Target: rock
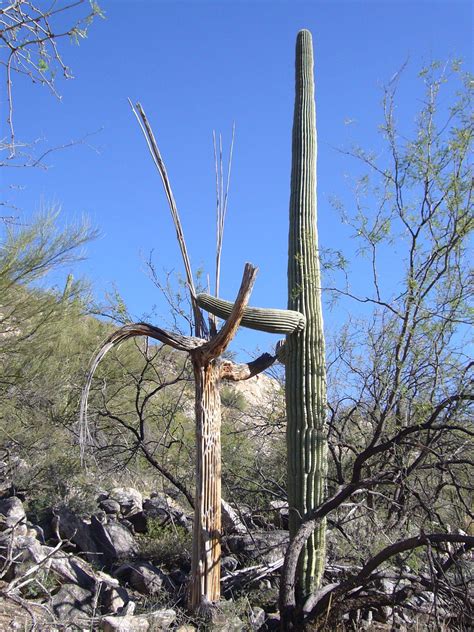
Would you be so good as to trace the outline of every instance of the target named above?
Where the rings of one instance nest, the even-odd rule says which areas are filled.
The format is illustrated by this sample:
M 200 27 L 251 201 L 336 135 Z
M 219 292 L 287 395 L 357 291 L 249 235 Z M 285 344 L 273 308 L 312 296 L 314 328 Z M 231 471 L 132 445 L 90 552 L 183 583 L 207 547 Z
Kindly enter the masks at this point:
M 120 511 L 123 517 L 127 517 L 143 511 L 143 501 L 141 493 L 137 490 L 133 488 L 113 488 L 110 494 L 109 499 L 116 501 L 120 507 Z
M 246 627 L 243 621 L 235 615 L 230 615 L 227 613 L 222 612 L 218 610 L 212 610 L 211 619 L 209 629 L 213 632 L 245 632 Z
M 88 605 L 89 601 L 87 595 L 94 594 L 98 590 L 99 604 L 103 612 L 116 612 L 122 609 L 130 603 L 130 599 L 125 588 L 120 587 L 118 580 L 103 572 L 94 570 L 87 562 L 62 550 L 42 545 L 34 536 L 7 536 L 13 563 L 6 568 L 2 580 L 9 581 L 22 576 L 32 565 L 41 564 L 41 573 L 52 573 L 60 578 L 64 582 L 64 586 L 75 586 L 78 590 L 76 594 L 71 588 L 59 593 L 53 604 L 65 612 L 70 607 L 76 607 L 84 614 L 88 608 L 79 608 L 76 603 Z M 7 537 L 6 533 L 0 535 Z
M 102 630 L 105 632 L 146 632 L 149 630 L 155 632 L 162 630 L 168 630 L 173 624 L 176 618 L 176 612 L 171 609 L 163 609 L 144 615 L 134 616 L 130 615 L 120 616 L 107 616 L 102 619 Z
M 167 630 L 171 626 L 172 626 L 176 619 L 176 612 L 172 609 L 163 609 L 152 612 L 149 616 L 152 626 L 153 631 L 158 629 Z
M 130 601 L 127 591 L 118 585 L 117 587 L 106 584 L 101 587 L 100 595 L 101 605 L 102 611 L 108 614 L 112 613 L 124 614 L 124 610 L 128 608 L 134 610 L 135 606 L 134 602 Z M 133 612 L 127 613 L 132 614 Z
M 271 614 L 267 614 L 266 625 L 266 630 L 269 632 L 279 632 L 281 628 L 280 617 L 278 613 L 269 613 Z
M 119 514 L 121 510 L 120 504 L 114 499 L 107 498 L 102 500 L 98 504 L 99 508 L 103 510 L 107 514 Z
M 134 526 L 129 518 L 123 518 L 121 519 L 120 520 L 120 524 L 126 528 L 132 535 L 135 535 L 135 531 Z M 116 522 L 115 519 L 114 521 L 110 521 L 112 522 Z
M 289 509 L 288 502 L 283 500 L 276 500 L 269 503 L 273 511 L 273 522 L 275 526 L 281 529 L 289 529 Z
M 263 626 L 265 622 L 266 616 L 265 612 L 262 608 L 258 607 L 253 607 L 251 613 L 249 617 L 249 622 L 251 626 L 252 630 L 256 631 L 260 630 Z
M 147 533 L 147 520 L 146 516 L 144 512 L 139 512 L 128 517 L 127 522 L 129 522 L 131 525 L 134 533 Z
M 28 526 L 28 533 L 29 535 L 33 535 L 39 540 L 41 544 L 45 544 L 46 542 L 44 532 L 41 526 L 29 523 Z
M 26 521 L 26 516 L 22 502 L 18 497 L 12 497 L 0 500 L 0 531 L 4 531 L 14 529 L 15 535 L 26 535 L 27 530 Z
M 124 526 L 117 522 L 109 522 L 105 524 L 101 522 L 94 516 L 92 516 L 90 527 L 91 532 L 96 549 L 101 553 L 101 558 L 105 564 L 110 565 L 118 561 L 135 556 L 138 552 L 138 546 L 129 530 Z
M 135 611 L 136 607 L 136 603 L 131 601 L 121 610 L 120 615 L 122 616 L 133 615 Z
M 87 618 L 93 615 L 93 593 L 75 584 L 64 584 L 57 593 L 53 596 L 51 600 L 54 613 L 60 621 L 75 620 Z
M 185 510 L 174 500 L 168 495 L 155 492 L 150 499 L 146 499 L 143 503 L 143 508 L 146 518 L 151 518 L 157 521 L 161 527 L 169 523 L 174 523 L 179 525 L 191 532 L 192 527 L 190 518 L 186 514 Z
M 145 616 L 140 616 L 126 615 L 124 616 L 107 616 L 102 619 L 101 628 L 104 632 L 147 632 L 150 628 L 150 624 L 148 620 Z
M 62 539 L 66 539 L 75 544 L 78 550 L 83 553 L 85 558 L 90 561 L 100 564 L 104 560 L 103 551 L 98 547 L 92 532 L 90 524 L 63 506 L 62 508 L 55 510 L 52 522 L 54 532 L 59 535 Z
M 284 556 L 289 540 L 289 535 L 287 531 L 281 530 L 273 531 L 260 531 L 245 535 L 236 535 L 227 537 L 225 541 L 229 550 L 245 561 L 257 561 L 260 563 L 272 564 Z
M 224 534 L 243 534 L 247 533 L 248 529 L 247 528 L 241 519 L 237 511 L 228 503 L 222 499 L 221 501 L 222 529 Z
M 115 575 L 123 582 L 129 583 L 130 587 L 147 596 L 155 596 L 165 589 L 172 589 L 172 585 L 168 577 L 158 568 L 147 562 L 126 563 L 115 571 Z
M 14 535 L 14 532 L 6 531 L 0 534 L 0 565 L 2 568 L 2 580 L 9 582 L 16 578 L 21 576 L 31 565 L 31 561 L 36 562 L 36 557 L 42 560 L 45 556 L 42 552 L 42 546 L 38 541 L 35 536 L 27 535 Z
M 264 406 L 270 413 L 274 408 L 275 400 L 281 392 L 281 386 L 277 380 L 263 373 L 244 381 L 232 382 L 231 387 L 235 393 L 241 393 L 246 403 L 246 409 L 256 409 L 261 410 Z M 265 423 L 267 418 L 262 414 L 260 423 L 256 416 L 252 416 L 252 422 L 260 425 Z
M 124 526 L 119 523 L 110 523 L 104 526 L 112 544 L 117 561 L 118 560 L 135 556 L 138 552 L 138 545 L 130 532 Z
M 225 556 L 221 558 L 221 571 L 223 571 L 223 574 L 230 572 L 235 571 L 238 566 L 238 561 L 235 557 L 229 556 Z
M 176 569 L 172 570 L 169 576 L 174 585 L 182 585 L 187 583 L 188 579 L 188 574 L 181 569 L 177 568 L 179 569 Z

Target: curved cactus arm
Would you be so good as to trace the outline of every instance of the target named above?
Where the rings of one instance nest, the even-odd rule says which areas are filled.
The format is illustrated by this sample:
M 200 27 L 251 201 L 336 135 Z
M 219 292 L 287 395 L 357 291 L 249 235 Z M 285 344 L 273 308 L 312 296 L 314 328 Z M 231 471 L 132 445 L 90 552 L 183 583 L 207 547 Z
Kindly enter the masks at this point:
M 305 319 L 304 315 L 297 311 L 289 310 L 273 309 L 250 307 L 246 307 L 240 324 L 244 327 L 270 333 L 285 334 L 303 330 L 305 326 Z M 202 293 L 197 295 L 197 304 L 202 308 L 214 315 L 224 319 L 229 317 L 233 307 L 233 303 L 212 296 L 207 294 Z
M 208 360 L 215 359 L 224 352 L 234 337 L 242 321 L 255 281 L 259 269 L 250 263 L 246 263 L 244 269 L 241 285 L 238 294 L 234 303 L 230 303 L 231 309 L 228 318 L 222 327 L 211 340 L 200 347 L 199 352 L 202 355 L 207 355 Z
M 130 338 L 140 336 L 148 336 L 181 351 L 190 351 L 204 344 L 206 341 L 200 338 L 188 337 L 165 330 L 146 323 L 134 323 L 122 327 L 111 334 L 100 346 L 90 363 L 86 376 L 86 382 L 82 392 L 80 406 L 79 422 L 81 454 L 83 458 L 86 445 L 89 435 L 87 419 L 88 400 L 93 377 L 98 366 L 107 353 L 114 347 L 118 346 L 124 341 Z

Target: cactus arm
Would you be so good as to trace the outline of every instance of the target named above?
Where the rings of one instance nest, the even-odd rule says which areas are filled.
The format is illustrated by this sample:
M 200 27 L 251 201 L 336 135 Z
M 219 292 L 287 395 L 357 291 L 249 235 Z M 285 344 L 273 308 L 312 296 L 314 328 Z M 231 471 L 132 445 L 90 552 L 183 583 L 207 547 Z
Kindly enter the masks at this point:
M 304 515 L 322 503 L 324 498 L 327 461 L 325 423 L 326 394 L 325 349 L 321 303 L 320 277 L 316 220 L 316 163 L 317 149 L 314 92 L 312 37 L 309 31 L 303 30 L 298 34 L 296 48 L 296 87 L 292 142 L 292 158 L 288 274 L 288 309 L 300 312 L 306 317 L 306 327 L 287 336 L 285 347 L 288 469 L 288 497 L 290 510 L 290 539 L 294 536 Z M 319 586 L 325 562 L 325 524 L 321 524 L 308 541 L 300 558 L 298 579 L 300 594 L 307 595 Z
M 264 308 L 246 307 L 240 325 L 248 328 L 271 333 L 283 334 L 287 334 L 304 329 L 305 321 L 303 314 L 293 310 L 268 309 Z M 197 305 L 210 313 L 221 318 L 226 319 L 229 317 L 233 307 L 233 303 L 206 294 L 202 293 L 197 295 Z

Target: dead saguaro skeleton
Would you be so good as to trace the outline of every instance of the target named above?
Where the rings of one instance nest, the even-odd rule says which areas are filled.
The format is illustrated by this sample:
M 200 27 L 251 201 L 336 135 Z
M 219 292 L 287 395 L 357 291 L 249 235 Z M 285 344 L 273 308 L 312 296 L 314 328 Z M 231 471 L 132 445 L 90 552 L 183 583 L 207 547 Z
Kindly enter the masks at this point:
M 221 357 L 235 335 L 243 319 L 253 318 L 252 308 L 247 307 L 258 269 L 250 264 L 246 263 L 239 292 L 236 299 L 225 316 L 226 320 L 221 329 L 217 332 L 216 319 L 212 316 L 209 329 L 200 308 L 194 285 L 192 271 L 180 220 L 165 166 L 149 123 L 141 105 L 137 105 L 133 110 L 144 134 L 151 154 L 162 179 L 172 216 L 184 264 L 194 317 L 196 336 L 185 336 L 145 323 L 129 324 L 117 330 L 104 341 L 90 365 L 81 403 L 81 445 L 86 446 L 89 442 L 87 427 L 87 401 L 94 373 L 99 363 L 109 350 L 127 339 L 138 336 L 147 336 L 180 351 L 188 353 L 193 366 L 195 381 L 195 414 L 197 451 L 194 531 L 193 536 L 192 565 L 189 587 L 189 608 L 194 610 L 220 600 L 221 514 L 221 408 L 219 385 L 221 380 L 239 381 L 247 379 L 263 371 L 275 361 L 275 356 L 266 353 L 248 364 L 235 364 Z M 288 333 L 303 325 L 300 315 L 284 310 L 274 310 L 279 325 L 275 332 Z M 218 236 L 218 264 L 222 244 Z

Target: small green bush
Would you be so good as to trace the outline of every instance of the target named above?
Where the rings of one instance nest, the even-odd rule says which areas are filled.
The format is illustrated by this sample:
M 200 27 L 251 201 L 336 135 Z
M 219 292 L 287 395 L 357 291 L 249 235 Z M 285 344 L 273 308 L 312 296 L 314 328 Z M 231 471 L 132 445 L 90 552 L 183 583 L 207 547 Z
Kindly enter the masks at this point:
M 148 533 L 139 537 L 140 556 L 168 571 L 171 571 L 178 568 L 183 570 L 190 569 L 192 537 L 185 529 L 177 525 L 170 525 L 162 526 L 157 519 L 148 519 Z

